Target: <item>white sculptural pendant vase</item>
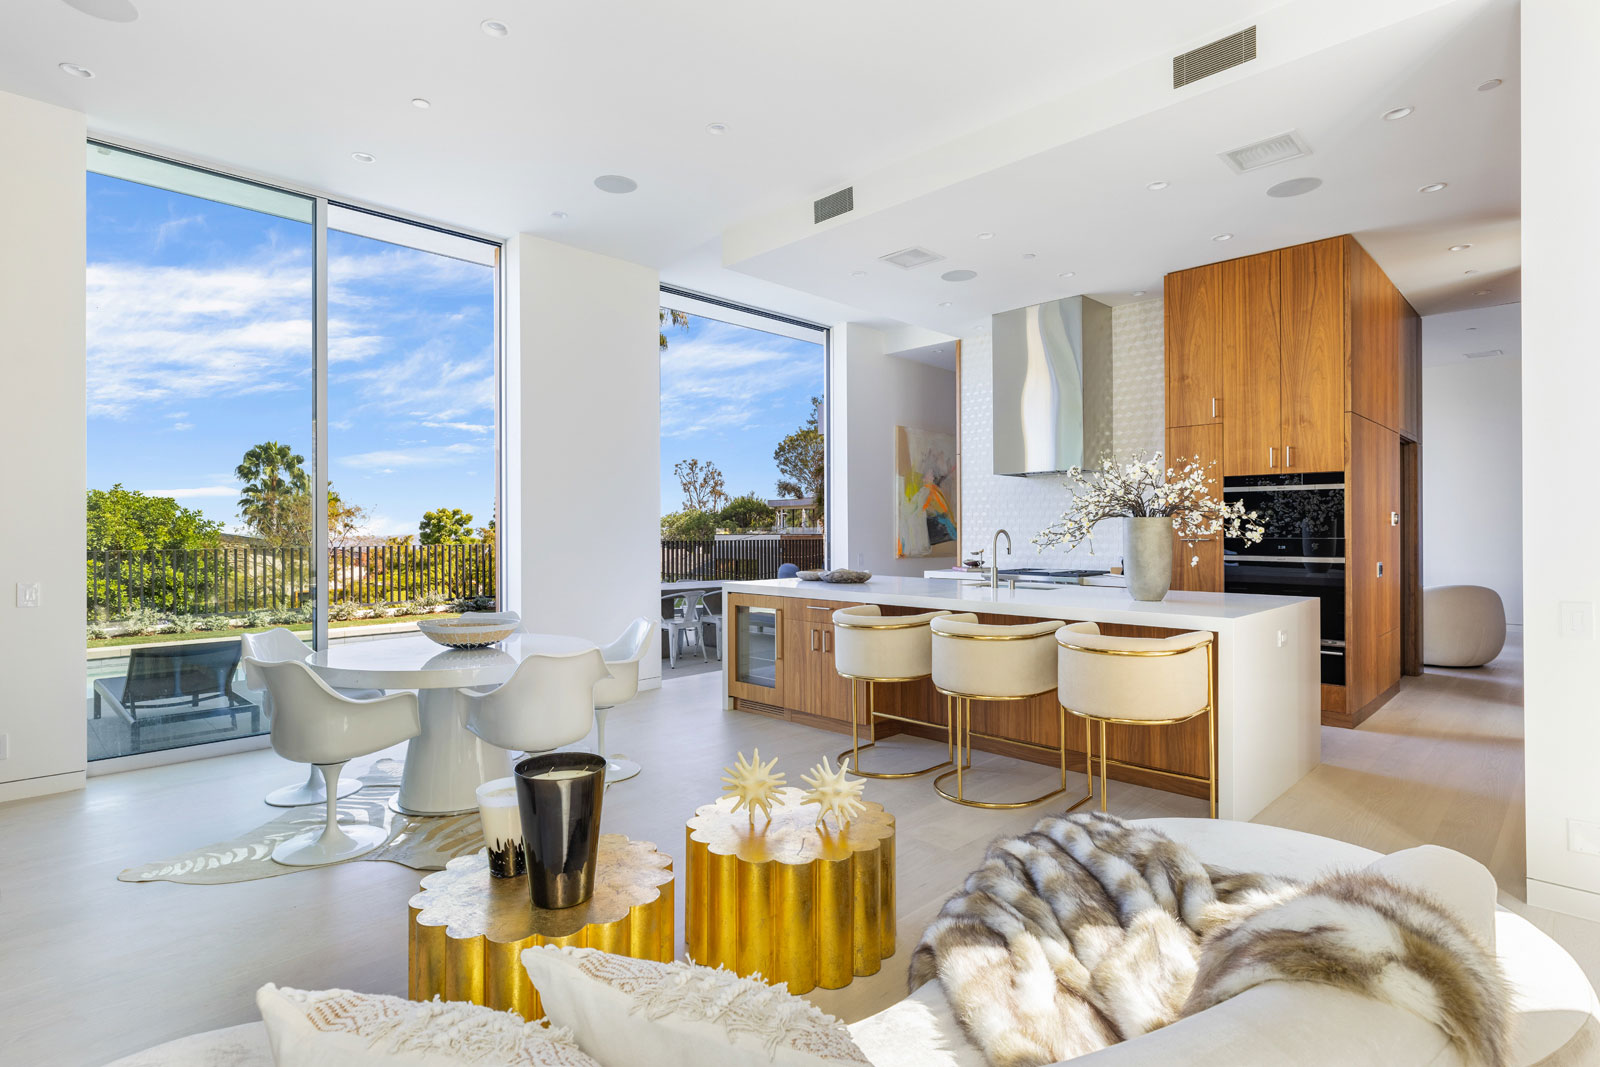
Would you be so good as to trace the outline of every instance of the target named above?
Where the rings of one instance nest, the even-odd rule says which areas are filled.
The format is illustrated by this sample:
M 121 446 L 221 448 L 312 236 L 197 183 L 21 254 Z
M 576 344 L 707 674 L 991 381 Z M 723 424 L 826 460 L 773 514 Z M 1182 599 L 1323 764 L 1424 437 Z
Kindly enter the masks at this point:
M 1126 517 L 1124 521 L 1124 570 L 1130 595 L 1134 600 L 1152 602 L 1162 600 L 1170 590 L 1174 531 L 1171 517 Z

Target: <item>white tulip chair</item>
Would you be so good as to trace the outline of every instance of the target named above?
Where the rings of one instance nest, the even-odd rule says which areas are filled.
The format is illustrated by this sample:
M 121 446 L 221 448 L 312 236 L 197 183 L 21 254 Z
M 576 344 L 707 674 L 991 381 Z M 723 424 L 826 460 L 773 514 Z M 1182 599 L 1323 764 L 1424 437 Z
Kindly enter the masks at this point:
M 369 700 L 355 700 L 342 695 L 320 679 L 305 663 L 292 661 L 273 663 L 246 659 L 247 667 L 259 671 L 274 702 L 275 711 L 270 730 L 273 749 L 289 760 L 313 764 L 323 775 L 327 821 L 321 831 L 309 831 L 278 844 L 272 854 L 273 861 L 290 866 L 314 866 L 353 858 L 377 848 L 387 837 L 386 827 L 369 825 L 342 827 L 337 820 L 338 785 L 341 769 L 350 759 L 377 752 L 417 736 L 421 728 L 417 695 L 407 691 Z
M 304 662 L 312 651 L 287 628 L 276 627 L 258 634 L 242 634 L 240 638 L 246 685 L 251 689 L 262 693 L 262 711 L 270 728 L 275 706 L 260 673 L 249 665 L 252 660 L 263 663 Z M 264 797 L 267 804 L 280 807 L 291 807 L 322 803 L 326 800 L 323 777 L 315 766 L 310 766 L 305 783 L 283 786 Z M 382 690 L 341 688 L 335 686 L 335 691 L 352 699 L 372 699 L 384 695 Z M 341 784 L 339 796 L 346 796 L 361 788 L 361 782 L 352 779 Z
M 629 779 L 639 774 L 642 767 L 635 761 L 610 756 L 607 752 L 605 737 L 607 715 L 612 708 L 633 698 L 638 694 L 640 664 L 649 651 L 656 628 L 651 619 L 641 617 L 636 619 L 612 642 L 600 650 L 609 675 L 594 685 L 593 697 L 598 753 L 607 759 L 606 780 L 608 784 Z

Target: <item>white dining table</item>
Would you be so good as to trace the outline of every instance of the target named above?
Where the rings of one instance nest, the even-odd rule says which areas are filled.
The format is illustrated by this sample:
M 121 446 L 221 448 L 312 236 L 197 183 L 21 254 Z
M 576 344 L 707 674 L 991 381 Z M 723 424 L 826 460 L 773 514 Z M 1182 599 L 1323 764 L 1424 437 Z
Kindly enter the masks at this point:
M 484 782 L 510 774 L 511 753 L 484 742 L 466 729 L 468 707 L 460 689 L 505 683 L 524 659 L 536 655 L 571 655 L 599 647 L 593 642 L 571 636 L 518 633 L 495 645 L 476 649 L 449 649 L 418 633 L 389 639 L 332 641 L 329 648 L 314 652 L 306 662 L 326 682 L 334 687 L 418 691 L 421 732 L 409 742 L 401 786 L 392 806 L 404 814 L 422 816 L 458 815 L 477 810 L 475 789 Z

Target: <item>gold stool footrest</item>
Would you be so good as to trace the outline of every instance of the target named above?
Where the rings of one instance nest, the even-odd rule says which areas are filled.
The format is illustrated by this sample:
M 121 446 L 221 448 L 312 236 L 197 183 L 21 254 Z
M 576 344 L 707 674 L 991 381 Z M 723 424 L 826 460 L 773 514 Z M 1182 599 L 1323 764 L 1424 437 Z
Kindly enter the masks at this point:
M 1058 753 L 1061 784 L 1055 789 L 1030 799 L 1005 802 L 975 800 L 965 797 L 963 773 L 971 767 L 972 736 L 990 737 L 984 734 L 975 734 L 971 727 L 971 698 L 946 693 L 947 702 L 954 700 L 950 713 L 956 767 L 933 779 L 935 790 L 943 798 L 963 806 L 993 810 L 1015 810 L 1044 802 L 1068 791 L 1065 742 L 1066 710 L 1058 706 L 1059 742 L 1055 748 L 1018 741 L 1012 743 Z M 1090 734 L 1087 720 L 1085 724 L 1086 778 L 1086 794 L 1064 809 L 1071 811 L 1093 799 L 1093 771 L 1087 760 Z M 956 777 L 957 789 L 955 793 L 948 792 L 942 784 L 952 777 Z
M 902 772 L 879 772 L 864 770 L 857 765 L 860 752 L 877 746 L 875 742 L 869 742 L 841 752 L 836 759 L 842 764 L 848 758 L 852 758 L 850 773 L 872 779 L 902 779 L 918 777 L 932 772 L 951 764 L 952 760 L 948 758 L 933 765 L 917 770 Z
M 863 770 L 859 766 L 861 750 L 876 747 L 876 722 L 881 719 L 938 727 L 936 723 L 926 723 L 902 716 L 875 712 L 875 679 L 851 678 L 851 704 L 852 748 L 840 753 L 837 758 L 841 765 L 848 756 L 852 759 L 850 773 L 867 778 L 883 780 L 908 779 L 928 774 L 952 763 L 954 758 L 954 745 L 948 718 L 944 728 L 947 734 L 947 747 L 950 753 L 945 760 L 921 769 L 903 772 L 879 772 Z M 872 740 L 864 744 L 859 742 L 860 719 L 856 686 L 857 681 L 866 681 L 868 690 L 868 724 Z

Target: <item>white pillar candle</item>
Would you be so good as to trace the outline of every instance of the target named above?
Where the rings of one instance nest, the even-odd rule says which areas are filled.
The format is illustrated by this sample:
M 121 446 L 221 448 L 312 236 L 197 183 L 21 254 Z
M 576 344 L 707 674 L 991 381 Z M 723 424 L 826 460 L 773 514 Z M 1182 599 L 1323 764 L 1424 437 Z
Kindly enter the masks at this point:
M 511 844 L 521 844 L 522 833 L 516 786 L 513 778 L 508 777 L 493 780 L 477 787 L 476 792 L 484 839 L 489 848 L 500 850 Z

